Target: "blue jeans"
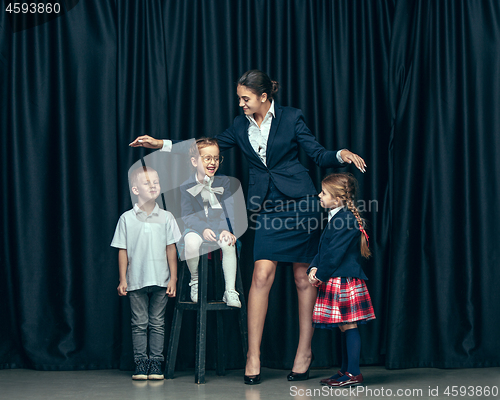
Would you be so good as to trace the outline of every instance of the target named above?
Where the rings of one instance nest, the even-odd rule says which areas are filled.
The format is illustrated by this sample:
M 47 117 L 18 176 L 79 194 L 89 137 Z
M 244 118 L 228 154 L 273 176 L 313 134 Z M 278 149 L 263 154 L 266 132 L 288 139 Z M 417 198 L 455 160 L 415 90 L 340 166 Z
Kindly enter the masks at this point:
M 148 341 L 148 327 L 149 329 L 149 359 L 163 361 L 164 333 L 164 319 L 167 301 L 166 288 L 155 286 L 150 286 L 128 292 L 127 295 L 130 300 L 131 315 L 132 337 L 134 356 L 134 360 L 148 359 L 147 349 Z

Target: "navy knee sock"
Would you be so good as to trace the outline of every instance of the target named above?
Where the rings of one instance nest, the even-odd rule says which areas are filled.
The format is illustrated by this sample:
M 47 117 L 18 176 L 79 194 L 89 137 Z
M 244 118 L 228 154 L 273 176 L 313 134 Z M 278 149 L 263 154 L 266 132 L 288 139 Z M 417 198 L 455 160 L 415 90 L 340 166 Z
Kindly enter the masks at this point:
M 346 337 L 345 332 L 341 332 L 341 354 L 342 358 L 340 371 L 344 374 L 346 372 L 348 365 L 348 358 L 346 342 Z M 341 376 L 336 373 L 329 378 L 338 380 Z
M 361 345 L 359 332 L 358 328 L 353 328 L 355 329 L 350 329 L 344 332 L 346 340 L 347 354 L 347 358 L 348 362 L 347 371 L 355 376 L 360 374 L 359 364 L 360 354 L 360 349 Z M 338 379 L 338 381 L 343 381 L 349 379 L 347 376 L 342 376 L 344 377 Z
M 348 356 L 346 340 L 346 334 L 345 332 L 341 332 L 341 342 L 342 358 L 342 362 L 340 372 L 345 373 L 348 367 Z

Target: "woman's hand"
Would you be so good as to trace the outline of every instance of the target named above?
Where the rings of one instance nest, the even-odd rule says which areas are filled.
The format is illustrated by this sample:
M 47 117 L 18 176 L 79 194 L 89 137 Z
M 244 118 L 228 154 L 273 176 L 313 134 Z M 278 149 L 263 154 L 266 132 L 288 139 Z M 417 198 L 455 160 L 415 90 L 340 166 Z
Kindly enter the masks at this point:
M 206 228 L 203 232 L 203 238 L 208 241 L 215 242 L 216 240 L 216 235 L 213 230 Z
M 341 151 L 340 155 L 343 160 L 349 164 L 354 163 L 357 168 L 362 172 L 365 173 L 366 171 L 365 169 L 367 166 L 364 160 L 359 156 L 346 149 L 345 149 Z
M 308 278 L 308 279 L 312 286 L 318 287 L 322 282 L 317 278 L 315 274 L 316 274 L 317 268 L 312 268 L 309 273 Z
M 142 147 L 154 149 L 159 149 L 163 147 L 163 140 L 159 140 L 151 137 L 147 135 L 143 135 L 138 137 L 132 142 L 128 145 L 131 147 Z
M 233 234 L 226 230 L 223 230 L 220 234 L 219 242 L 227 241 L 229 246 L 234 245 L 236 242 L 236 238 Z

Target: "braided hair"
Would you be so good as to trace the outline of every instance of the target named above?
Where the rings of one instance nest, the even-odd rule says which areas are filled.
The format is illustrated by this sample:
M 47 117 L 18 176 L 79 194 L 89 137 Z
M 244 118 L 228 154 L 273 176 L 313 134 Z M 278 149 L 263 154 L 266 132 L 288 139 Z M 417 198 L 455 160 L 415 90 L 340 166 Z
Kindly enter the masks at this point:
M 323 179 L 322 184 L 333 197 L 337 197 L 342 200 L 342 204 L 348 208 L 355 217 L 361 232 L 360 250 L 363 257 L 368 258 L 372 255 L 369 249 L 368 236 L 365 230 L 365 220 L 361 217 L 356 205 L 357 201 L 356 197 L 358 190 L 357 181 L 353 175 L 349 173 L 338 173 L 336 174 L 331 174 Z

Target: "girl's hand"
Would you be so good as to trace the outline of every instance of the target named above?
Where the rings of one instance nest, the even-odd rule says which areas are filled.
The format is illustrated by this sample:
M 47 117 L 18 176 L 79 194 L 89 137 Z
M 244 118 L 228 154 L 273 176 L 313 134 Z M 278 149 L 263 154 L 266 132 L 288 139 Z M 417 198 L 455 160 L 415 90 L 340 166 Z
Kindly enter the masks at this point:
M 138 137 L 128 145 L 131 147 L 142 147 L 154 149 L 159 149 L 163 147 L 163 140 L 158 140 L 147 135 L 143 135 Z
M 208 241 L 215 242 L 216 240 L 216 235 L 213 230 L 206 228 L 203 232 L 203 238 Z
M 168 297 L 175 297 L 176 295 L 176 279 L 170 279 L 169 284 L 168 282 L 166 293 Z
M 318 287 L 322 282 L 317 278 L 316 277 L 315 273 L 316 275 L 317 268 L 312 268 L 309 273 L 308 278 L 308 279 L 312 286 Z
M 236 242 L 236 238 L 233 234 L 226 230 L 223 230 L 220 235 L 219 241 L 221 242 L 224 241 L 228 242 L 228 245 L 234 245 Z
M 346 149 L 343 149 L 340 154 L 342 159 L 349 164 L 354 163 L 357 168 L 362 172 L 365 173 L 366 171 L 365 169 L 367 166 L 364 160 L 359 156 Z

